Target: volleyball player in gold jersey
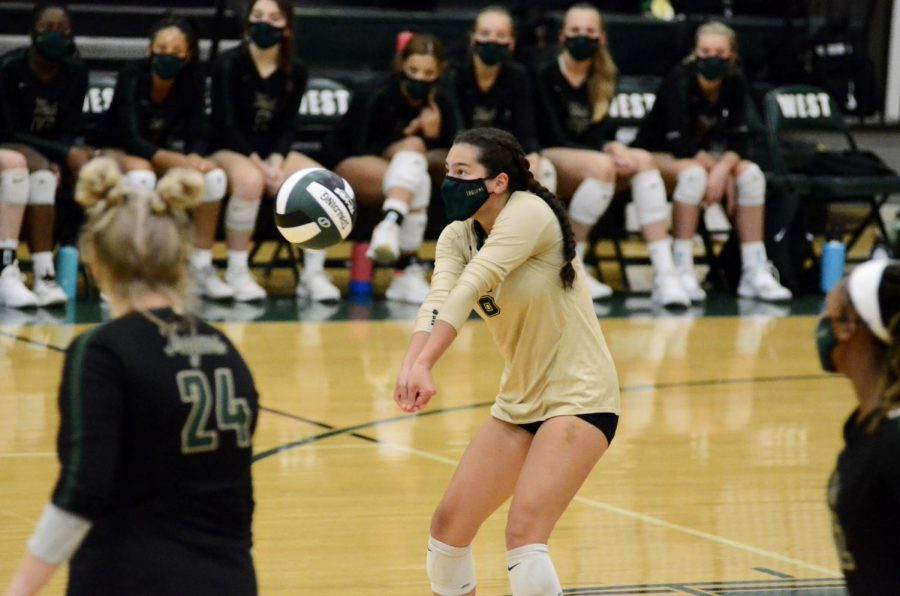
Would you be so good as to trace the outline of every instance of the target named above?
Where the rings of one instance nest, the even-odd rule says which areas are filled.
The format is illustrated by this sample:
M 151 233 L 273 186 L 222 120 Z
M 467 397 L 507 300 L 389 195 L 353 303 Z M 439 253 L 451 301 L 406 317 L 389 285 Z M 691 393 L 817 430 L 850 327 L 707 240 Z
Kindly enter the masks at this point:
M 619 414 L 619 391 L 616 370 L 595 315 L 569 221 L 559 200 L 532 179 L 523 149 L 511 134 L 492 128 L 480 128 L 458 134 L 447 158 L 448 174 L 441 191 L 451 222 L 440 235 L 430 294 L 420 310 L 415 331 L 396 383 L 395 400 L 405 412 L 420 412 L 437 392 L 430 371 L 453 341 L 473 307 L 486 322 L 505 362 L 499 393 L 489 418 L 469 445 L 432 519 L 426 566 L 434 593 L 444 596 L 474 594 L 476 582 L 471 543 L 481 524 L 506 500 L 512 497 L 506 529 L 508 570 L 513 596 L 563 594 L 547 548 L 550 532 L 614 436 Z

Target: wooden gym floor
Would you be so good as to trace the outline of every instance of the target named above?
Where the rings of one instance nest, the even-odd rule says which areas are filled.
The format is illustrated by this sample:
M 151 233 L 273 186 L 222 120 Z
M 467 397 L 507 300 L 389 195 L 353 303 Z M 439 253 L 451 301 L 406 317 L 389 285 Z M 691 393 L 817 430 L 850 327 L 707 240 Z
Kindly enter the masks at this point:
M 737 308 L 745 316 L 648 316 L 600 319 L 617 364 L 622 388 L 623 412 L 617 438 L 561 520 L 550 542 L 551 552 L 567 594 L 843 594 L 824 500 L 826 481 L 841 445 L 840 426 L 854 404 L 847 382 L 821 373 L 814 352 L 812 315 L 779 316 L 779 311 Z M 255 555 L 261 594 L 291 594 L 403 596 L 429 594 L 424 565 L 429 518 L 468 440 L 486 417 L 497 386 L 501 363 L 483 323 L 472 319 L 435 373 L 440 393 L 421 416 L 403 415 L 390 400 L 393 381 L 410 333 L 409 308 L 399 320 L 375 320 L 348 305 L 346 321 L 315 322 L 322 315 L 299 307 L 288 322 L 218 322 L 251 364 L 264 406 L 255 439 Z M 41 319 L 17 320 L 8 311 L 0 320 L 0 586 L 9 580 L 58 473 L 54 447 L 57 417 L 55 400 L 63 349 L 84 324 L 41 324 Z M 508 594 L 503 543 L 504 507 L 486 523 L 475 543 L 480 595 Z M 66 574 L 60 572 L 47 594 L 61 594 Z M 397 315 L 381 305 L 378 313 Z

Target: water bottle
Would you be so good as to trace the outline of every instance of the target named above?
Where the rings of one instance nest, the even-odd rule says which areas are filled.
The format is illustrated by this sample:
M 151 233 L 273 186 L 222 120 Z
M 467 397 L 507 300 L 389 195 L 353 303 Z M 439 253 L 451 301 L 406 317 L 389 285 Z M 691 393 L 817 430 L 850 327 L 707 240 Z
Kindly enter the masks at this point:
M 56 261 L 56 271 L 58 283 L 67 296 L 70 301 L 76 298 L 78 286 L 77 282 L 78 278 L 79 256 L 78 249 L 73 246 L 62 246 L 57 250 Z
M 366 297 L 371 296 L 372 291 L 373 266 L 372 262 L 366 255 L 368 247 L 368 243 L 355 242 L 352 247 L 351 256 L 351 267 L 349 288 L 351 296 L 356 297 Z
M 844 271 L 846 252 L 845 246 L 837 235 L 831 235 L 824 245 L 822 251 L 820 289 L 826 294 L 844 275 Z

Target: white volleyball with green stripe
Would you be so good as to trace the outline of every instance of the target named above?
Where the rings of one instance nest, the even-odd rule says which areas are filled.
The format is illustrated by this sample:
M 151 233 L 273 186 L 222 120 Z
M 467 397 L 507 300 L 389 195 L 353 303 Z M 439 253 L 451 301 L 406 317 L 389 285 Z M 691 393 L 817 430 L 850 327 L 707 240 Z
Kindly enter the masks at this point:
M 280 188 L 276 198 L 275 213 L 275 223 L 282 236 L 290 242 L 306 249 L 324 249 L 335 245 L 348 237 L 356 221 L 357 206 L 353 189 L 345 179 L 324 168 L 308 168 L 297 172 L 288 177 Z

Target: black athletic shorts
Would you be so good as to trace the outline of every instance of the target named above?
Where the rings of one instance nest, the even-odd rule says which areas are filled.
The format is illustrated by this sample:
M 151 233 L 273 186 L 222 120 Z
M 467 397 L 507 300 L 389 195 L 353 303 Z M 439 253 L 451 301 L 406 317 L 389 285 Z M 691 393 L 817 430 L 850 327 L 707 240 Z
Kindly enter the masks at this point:
M 615 414 L 607 412 L 599 412 L 601 413 L 578 414 L 577 417 L 586 421 L 600 430 L 605 436 L 611 445 L 616 432 L 619 416 Z M 539 428 L 546 420 L 517 425 L 532 434 L 535 434 Z

